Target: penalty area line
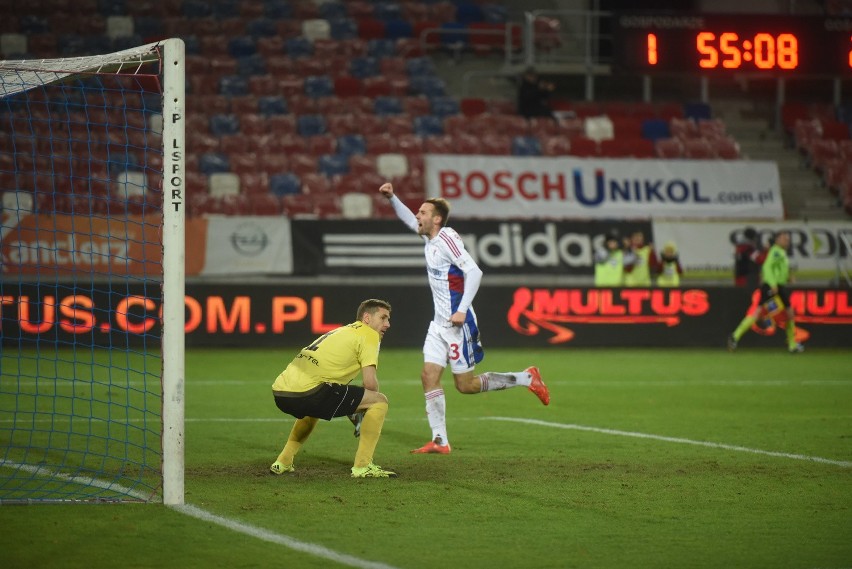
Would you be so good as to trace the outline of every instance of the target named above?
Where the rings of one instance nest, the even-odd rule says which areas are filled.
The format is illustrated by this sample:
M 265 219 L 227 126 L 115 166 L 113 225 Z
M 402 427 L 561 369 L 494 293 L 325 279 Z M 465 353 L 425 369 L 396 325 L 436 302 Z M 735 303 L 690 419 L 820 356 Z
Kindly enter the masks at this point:
M 484 417 L 483 420 L 489 420 L 520 423 L 561 429 L 582 431 L 603 434 L 653 440 L 658 441 L 697 446 L 782 458 L 827 464 L 847 468 L 852 468 L 852 462 L 837 460 L 814 456 L 765 450 L 727 444 L 658 435 L 653 434 L 594 427 L 572 424 L 556 423 L 533 419 L 509 417 Z
M 216 524 L 236 532 L 265 541 L 281 545 L 293 550 L 305 553 L 339 563 L 344 565 L 361 569 L 396 569 L 395 567 L 384 563 L 370 561 L 346 554 L 340 553 L 320 545 L 301 541 L 291 537 L 260 528 L 211 513 L 190 504 L 171 506 L 170 507 L 183 514 L 208 522 Z

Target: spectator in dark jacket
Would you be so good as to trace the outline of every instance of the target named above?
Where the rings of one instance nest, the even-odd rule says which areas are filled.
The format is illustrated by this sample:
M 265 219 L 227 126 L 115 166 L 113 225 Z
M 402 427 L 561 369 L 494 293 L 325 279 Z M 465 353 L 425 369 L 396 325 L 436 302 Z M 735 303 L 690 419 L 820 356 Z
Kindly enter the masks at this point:
M 536 117 L 550 117 L 555 119 L 553 112 L 547 101 L 548 97 L 552 94 L 555 88 L 553 83 L 541 80 L 533 67 L 527 68 L 522 77 L 518 92 L 517 109 L 517 113 L 527 118 Z

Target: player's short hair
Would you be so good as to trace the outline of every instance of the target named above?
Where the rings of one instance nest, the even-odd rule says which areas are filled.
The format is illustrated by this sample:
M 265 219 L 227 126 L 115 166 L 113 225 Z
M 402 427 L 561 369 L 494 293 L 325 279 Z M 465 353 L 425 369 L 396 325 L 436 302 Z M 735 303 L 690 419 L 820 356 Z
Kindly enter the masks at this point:
M 391 312 L 391 305 L 386 301 L 378 299 L 367 299 L 360 304 L 356 315 L 356 320 L 360 321 L 365 313 L 375 314 L 378 309 L 383 308 Z
M 430 198 L 425 201 L 425 203 L 429 203 L 433 205 L 435 211 L 442 219 L 441 225 L 446 226 L 448 220 L 450 209 L 450 204 L 446 199 L 439 197 L 435 198 Z

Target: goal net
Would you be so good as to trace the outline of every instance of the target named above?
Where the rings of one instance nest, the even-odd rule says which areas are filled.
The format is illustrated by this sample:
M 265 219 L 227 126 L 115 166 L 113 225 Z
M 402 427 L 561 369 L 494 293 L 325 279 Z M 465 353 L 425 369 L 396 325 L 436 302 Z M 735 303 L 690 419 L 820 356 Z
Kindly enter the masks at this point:
M 184 130 L 184 48 L 181 40 L 169 40 L 107 55 L 61 59 L 0 62 L 0 192 L 2 196 L 0 287 L 1 346 L 0 355 L 0 502 L 79 501 L 162 501 L 173 504 L 183 502 L 183 389 L 184 251 L 183 230 Z

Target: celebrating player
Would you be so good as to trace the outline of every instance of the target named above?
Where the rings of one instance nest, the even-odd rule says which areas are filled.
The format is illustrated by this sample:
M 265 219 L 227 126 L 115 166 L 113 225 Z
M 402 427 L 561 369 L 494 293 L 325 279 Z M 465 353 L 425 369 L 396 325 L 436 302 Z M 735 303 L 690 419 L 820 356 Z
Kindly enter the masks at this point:
M 520 372 L 474 374 L 474 366 L 484 357 L 472 303 L 481 282 L 482 272 L 465 248 L 460 236 L 451 228 L 446 227 L 450 205 L 442 198 L 432 198 L 425 201 L 415 215 L 395 196 L 392 184 L 386 183 L 378 189 L 390 202 L 399 218 L 411 229 L 423 237 L 428 277 L 433 297 L 434 317 L 429 326 L 424 345 L 424 364 L 421 375 L 426 403 L 426 412 L 432 432 L 432 441 L 411 452 L 447 454 L 451 451 L 446 426 L 446 400 L 440 381 L 444 369 L 449 363 L 458 392 L 469 394 L 525 386 L 537 396 L 545 406 L 550 402 L 550 395 L 536 367 L 530 367 Z
M 363 411 L 359 443 L 351 473 L 353 478 L 380 478 L 395 477 L 396 473 L 373 464 L 373 456 L 388 408 L 388 398 L 378 390 L 377 366 L 381 339 L 390 325 L 390 304 L 382 300 L 371 299 L 363 301 L 358 309 L 356 321 L 328 332 L 303 349 L 277 378 L 272 386 L 275 403 L 281 411 L 297 418 L 284 448 L 269 470 L 276 475 L 294 471 L 294 458 L 315 427 L 319 419 L 329 420 Z M 349 384 L 361 371 L 364 387 Z

